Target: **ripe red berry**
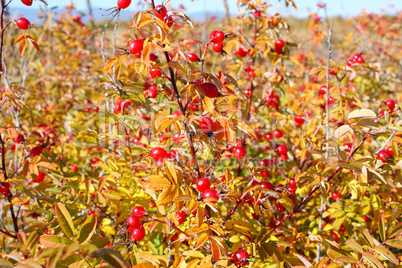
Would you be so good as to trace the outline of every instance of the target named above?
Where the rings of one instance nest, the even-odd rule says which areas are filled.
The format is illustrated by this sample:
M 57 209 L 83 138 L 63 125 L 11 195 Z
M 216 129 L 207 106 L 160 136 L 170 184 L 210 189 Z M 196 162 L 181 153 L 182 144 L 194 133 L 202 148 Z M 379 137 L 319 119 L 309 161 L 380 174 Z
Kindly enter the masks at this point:
M 156 78 L 162 76 L 162 72 L 160 68 L 156 69 L 152 67 L 151 66 L 149 73 L 151 78 Z
M 93 106 L 93 111 L 95 112 L 99 112 L 99 107 L 95 106 L 94 108 Z
M 206 82 L 199 85 L 199 88 L 203 90 L 206 96 L 210 98 L 214 98 L 218 96 L 219 90 L 218 92 L 218 87 L 214 84 L 210 82 Z
M 335 101 L 333 97 L 331 96 L 329 96 L 328 99 L 328 105 L 330 105 L 334 104 Z
M 139 226 L 141 227 L 135 228 L 134 229 L 131 234 L 133 239 L 133 240 L 138 241 L 142 241 L 145 236 L 145 228 L 144 230 L 143 226 Z
M 31 26 L 30 22 L 25 18 L 21 18 L 16 20 L 16 24 L 20 29 L 25 30 L 29 29 Z
M 130 6 L 131 2 L 131 0 L 118 0 L 117 3 L 118 7 L 121 9 L 125 9 Z
M 297 184 L 296 180 L 293 178 L 289 180 L 289 186 L 295 188 Z
M 166 23 L 169 28 L 170 28 L 172 27 L 174 22 L 172 17 L 170 16 L 168 16 L 164 18 L 165 25 Z
M 277 150 L 278 154 L 281 155 L 286 155 L 288 151 L 288 149 L 286 145 L 278 145 Z
M 217 32 L 218 31 L 212 31 L 209 35 L 210 40 L 214 42 L 215 36 Z
M 178 224 L 182 224 L 185 221 L 186 217 L 186 215 L 184 211 L 179 211 L 175 213 L 175 216 L 177 220 L 180 223 Z
M 273 133 L 273 134 L 276 138 L 280 138 L 284 135 L 283 134 L 281 130 L 275 130 Z
M 248 70 L 248 77 L 251 79 L 255 77 L 255 71 L 254 70 L 250 70 L 249 72 Z
M 325 95 L 327 90 L 326 86 L 322 86 L 320 87 L 318 93 L 319 91 L 319 95 Z
M 273 139 L 273 135 L 270 133 L 266 133 L 265 135 L 264 133 L 264 138 L 268 141 L 272 140 Z
M 169 150 L 168 154 L 170 159 L 176 159 L 177 158 L 177 154 L 176 150 L 172 149 L 170 150 Z
M 219 200 L 219 196 L 218 192 L 214 189 L 210 189 L 212 188 L 206 190 L 202 193 L 202 197 L 205 201 L 205 199 L 208 199 L 212 198 L 217 200 L 207 200 L 213 203 L 215 203 Z
M 71 163 L 70 168 L 73 172 L 78 172 L 78 168 L 73 164 L 72 165 Z
M 203 193 L 205 191 L 209 189 L 210 189 L 210 187 L 211 183 L 210 183 L 209 179 L 205 178 L 202 178 L 197 181 L 196 186 L 199 192 Z
M 252 89 L 248 88 L 247 89 L 246 88 L 244 92 L 249 98 L 251 95 L 251 90 Z
M 143 39 L 137 39 L 132 41 L 131 41 L 128 48 L 130 53 L 133 54 L 141 53 L 143 49 L 144 41 Z
M 140 217 L 138 218 L 141 219 L 142 219 L 146 213 L 145 209 L 141 206 L 136 206 L 132 211 L 132 216 Z
M 387 100 L 385 103 L 388 107 L 391 112 L 393 112 L 396 104 L 395 101 L 390 99 L 391 100 Z
M 213 126 L 214 125 L 212 119 L 208 117 L 201 117 L 201 121 L 199 122 L 201 129 L 201 130 L 204 134 L 208 134 L 208 133 L 212 132 Z
M 15 139 L 14 137 L 14 142 L 18 144 L 19 144 L 26 139 L 24 137 L 22 134 L 19 134 Z
M 100 159 L 96 157 L 92 159 L 91 164 L 92 165 L 93 165 L 97 164 L 100 160 Z
M 1 182 L 0 185 L 0 192 L 7 196 L 10 188 L 10 184 L 7 182 Z
M 248 50 L 247 50 L 243 48 L 239 48 L 236 52 L 237 55 L 241 57 L 246 57 L 248 54 Z
M 154 8 L 154 12 L 155 16 L 159 18 L 161 20 L 163 20 L 167 14 L 167 10 L 166 7 L 162 6 L 163 5 L 159 5 Z
M 355 62 L 358 64 L 363 64 L 365 61 L 362 56 L 361 56 L 357 58 Z
M 378 160 L 382 161 L 384 163 L 388 161 L 391 156 L 387 151 L 383 150 L 379 151 L 377 156 Z
M 282 49 L 285 45 L 286 44 L 285 41 L 281 40 L 283 39 L 278 39 L 275 43 L 275 48 Z
M 274 190 L 274 188 L 273 184 L 267 181 L 262 181 L 260 184 L 263 189 L 272 190 Z
M 385 148 L 385 151 L 391 155 L 395 155 L 394 151 L 392 146 L 388 146 L 390 147 Z
M 31 6 L 33 2 L 33 0 L 21 0 L 22 3 L 27 6 Z
M 238 265 L 240 266 L 244 266 L 248 265 L 249 261 L 248 262 L 249 255 L 246 250 L 241 249 L 237 251 L 233 254 L 233 262 Z
M 256 19 L 260 17 L 261 17 L 261 11 L 260 10 L 256 10 L 253 15 L 255 19 Z
M 221 31 L 216 31 L 214 35 L 214 38 L 211 40 L 214 42 L 220 42 L 224 41 L 225 37 L 225 34 Z
M 352 148 L 352 144 L 350 143 L 346 143 L 342 145 L 346 148 L 347 153 L 348 152 L 351 152 Z
M 43 181 L 45 176 L 45 174 L 41 172 L 38 172 L 37 178 L 35 182 L 39 183 Z
M 213 50 L 218 53 L 220 53 L 222 51 L 223 47 L 223 43 L 221 42 L 216 42 L 213 46 Z
M 247 156 L 247 151 L 242 147 L 235 147 L 233 150 L 233 154 L 236 160 L 240 161 L 242 159 Z
M 341 196 L 341 195 L 337 189 L 336 192 L 332 192 L 331 196 L 334 201 L 335 199 L 335 201 L 339 199 Z
M 266 178 L 270 176 L 270 172 L 266 170 L 264 170 L 260 172 L 261 177 Z
M 137 228 L 141 226 L 141 222 L 140 217 L 136 216 L 130 216 L 126 221 L 126 222 L 129 226 L 129 227 L 133 228 Z
M 339 237 L 335 232 L 331 232 L 331 235 L 338 244 L 339 241 Z
M 156 98 L 158 93 L 158 88 L 156 84 L 155 84 L 151 85 L 151 86 L 149 90 L 149 95 L 148 93 L 149 98 Z
M 163 148 L 159 147 L 156 147 L 151 150 L 150 155 L 153 159 L 153 160 L 157 162 L 164 159 L 169 157 L 167 152 Z
M 303 115 L 298 115 L 294 117 L 294 120 L 297 125 L 300 126 L 305 122 L 305 119 Z
M 296 192 L 296 188 L 294 187 L 289 186 L 288 189 L 289 192 L 294 194 Z
M 188 59 L 192 62 L 198 62 L 199 60 L 198 56 L 194 53 L 188 53 L 187 55 Z

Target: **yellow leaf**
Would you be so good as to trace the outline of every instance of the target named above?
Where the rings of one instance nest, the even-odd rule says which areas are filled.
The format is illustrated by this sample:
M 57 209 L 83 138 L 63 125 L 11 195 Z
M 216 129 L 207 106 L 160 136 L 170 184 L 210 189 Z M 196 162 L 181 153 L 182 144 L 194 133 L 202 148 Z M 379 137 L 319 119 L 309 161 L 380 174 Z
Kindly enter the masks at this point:
M 140 182 L 142 186 L 146 189 L 157 190 L 162 190 L 169 186 L 171 184 L 170 181 L 161 176 L 149 176 L 146 181 L 142 181 Z
M 160 123 L 159 122 L 159 126 L 158 128 L 155 132 L 155 134 L 157 134 L 164 130 L 171 125 L 174 120 L 174 118 L 170 117 L 165 117 L 165 119 L 164 117 Z
M 136 25 L 137 28 L 141 28 L 150 23 L 154 21 L 154 20 L 150 14 L 148 13 L 141 13 L 141 17 L 139 21 Z
M 111 68 L 121 60 L 120 58 L 113 58 L 109 60 L 108 60 L 105 65 L 104 70 L 104 75 L 106 75 L 111 69 Z
M 175 187 L 176 186 L 170 185 L 161 193 L 156 202 L 156 203 L 158 206 L 165 205 L 171 203 L 176 196 L 177 192 L 177 191 Z
M 194 249 L 196 249 L 203 245 L 206 240 L 208 237 L 208 233 L 205 232 L 201 234 L 198 238 L 196 243 L 194 247 Z

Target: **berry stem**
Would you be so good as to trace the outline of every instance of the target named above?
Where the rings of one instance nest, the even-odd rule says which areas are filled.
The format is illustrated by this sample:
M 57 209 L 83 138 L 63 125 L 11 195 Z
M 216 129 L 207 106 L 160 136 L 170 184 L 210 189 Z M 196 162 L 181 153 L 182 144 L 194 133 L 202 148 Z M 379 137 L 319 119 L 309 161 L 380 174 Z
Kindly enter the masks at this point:
M 180 99 L 180 97 L 176 82 L 176 79 L 174 73 L 173 68 L 169 66 L 170 58 L 168 52 L 164 52 L 169 68 L 170 76 L 170 80 L 173 86 L 174 92 L 174 96 L 179 106 L 181 112 L 184 116 L 186 115 L 186 111 Z M 199 178 L 201 178 L 201 176 L 197 159 L 196 155 L 195 148 L 191 134 L 189 128 L 187 124 L 186 119 L 184 119 L 183 122 L 184 127 L 186 132 L 186 136 L 189 142 L 190 147 L 193 160 L 196 171 Z

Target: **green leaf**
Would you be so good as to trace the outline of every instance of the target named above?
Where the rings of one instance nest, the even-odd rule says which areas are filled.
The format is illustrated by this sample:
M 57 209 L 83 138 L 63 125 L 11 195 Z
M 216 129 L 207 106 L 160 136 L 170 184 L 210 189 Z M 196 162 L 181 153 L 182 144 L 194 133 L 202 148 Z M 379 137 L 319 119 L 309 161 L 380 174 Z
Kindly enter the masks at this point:
M 90 242 L 90 244 L 94 245 L 95 246 L 99 249 L 103 248 L 109 245 L 110 244 L 110 240 L 106 237 L 102 237 L 102 238 L 95 239 Z
M 364 251 L 360 244 L 359 245 L 356 241 L 352 240 L 348 240 L 344 243 L 347 245 L 358 252 L 363 254 L 364 252 Z
M 400 264 L 399 263 L 398 259 L 392 254 L 389 250 L 382 246 L 378 246 L 373 249 L 380 254 L 382 256 L 390 261 L 396 265 Z
M 362 233 L 364 238 L 368 245 L 372 248 L 374 247 L 374 243 L 373 239 L 370 234 L 368 230 L 366 228 Z
M 49 248 L 57 248 L 67 246 L 73 243 L 73 241 L 67 238 L 61 236 L 49 235 L 42 235 L 39 239 L 40 242 L 44 247 Z
M 78 266 L 74 265 L 74 267 L 82 267 L 81 266 L 84 261 L 85 263 L 85 258 L 84 260 L 81 254 L 74 254 L 69 256 L 68 256 L 64 259 L 58 261 L 56 267 L 62 268 L 64 267 L 68 267 L 73 264 L 78 264 L 76 265 Z
M 78 235 L 77 241 L 81 244 L 87 243 L 91 238 L 96 230 L 97 218 L 94 214 L 93 214 L 89 216 L 84 223 L 81 228 Z
M 0 260 L 0 267 L 5 268 L 13 268 L 14 266 L 12 263 L 5 260 Z
M 380 236 L 383 242 L 384 241 L 386 240 L 385 223 L 384 214 L 380 214 L 378 218 L 379 218 L 379 230 Z
M 390 246 L 395 248 L 402 249 L 402 240 L 396 239 L 392 239 L 394 240 L 389 240 L 385 241 L 386 244 Z
M 113 250 L 109 249 L 102 249 L 98 251 L 93 253 L 92 256 L 98 258 L 100 258 L 109 264 L 114 268 L 125 268 L 127 267 L 122 256 L 117 252 Z
M 402 233 L 402 222 L 398 224 L 390 231 L 389 232 L 388 237 L 391 238 L 395 237 L 396 236 L 397 236 Z
M 74 225 L 71 216 L 66 208 L 63 204 L 59 202 L 55 205 L 57 219 L 61 228 L 64 233 L 64 234 L 70 238 L 74 237 L 75 231 Z
M 348 256 L 338 256 L 340 257 L 336 257 L 334 261 L 336 262 L 347 263 L 358 263 L 358 260 L 352 257 Z
M 363 259 L 364 258 L 369 262 L 372 267 L 379 268 L 384 268 L 384 267 L 379 260 L 372 255 L 368 253 L 367 253 L 363 255 Z

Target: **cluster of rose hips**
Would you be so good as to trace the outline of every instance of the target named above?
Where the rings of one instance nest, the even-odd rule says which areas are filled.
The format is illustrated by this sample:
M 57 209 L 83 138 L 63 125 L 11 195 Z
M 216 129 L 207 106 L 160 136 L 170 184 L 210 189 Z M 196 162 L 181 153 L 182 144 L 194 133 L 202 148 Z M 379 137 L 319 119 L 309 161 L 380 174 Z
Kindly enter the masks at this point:
M 244 68 L 245 72 L 247 72 L 249 78 L 251 79 L 255 78 L 256 74 L 255 76 L 255 72 L 249 65 L 245 65 Z
M 121 97 L 119 97 L 115 100 L 114 107 L 114 112 L 115 114 L 119 114 L 124 113 L 124 109 L 128 108 L 131 104 L 131 102 L 130 100 L 124 101 L 122 101 Z
M 396 102 L 395 101 L 390 99 L 390 100 L 385 101 L 385 105 L 389 107 L 388 108 L 391 113 L 395 110 L 396 104 Z M 386 110 L 382 109 L 381 110 L 380 115 L 383 116 L 385 116 L 387 112 Z
M 236 160 L 240 161 L 246 158 L 247 156 L 247 152 L 245 148 L 244 147 L 244 142 L 239 139 L 237 139 L 237 143 L 235 147 L 230 146 L 225 150 L 224 155 L 225 155 L 229 158 L 230 158 L 232 153 L 235 158 Z
M 357 53 L 352 57 L 353 58 L 347 61 L 347 65 L 350 67 L 361 64 L 362 64 L 366 61 L 363 58 L 361 53 Z
M 301 127 L 304 123 L 305 121 L 305 117 L 302 115 L 296 115 L 294 118 L 295 123 L 297 127 Z
M 166 150 L 160 147 L 155 147 L 150 151 L 150 155 L 152 158 L 157 164 L 157 166 L 162 164 L 165 159 L 176 159 L 177 155 L 176 151 L 173 149 L 172 149 L 168 152 L 166 152 Z
M 219 195 L 218 191 L 212 188 L 210 188 L 211 184 L 209 179 L 207 178 L 202 178 L 197 181 L 196 186 L 198 190 L 202 195 L 203 200 L 207 199 L 210 201 L 210 202 L 215 203 L 219 200 Z M 213 199 L 211 200 L 208 199 Z
M 144 239 L 145 235 L 145 230 L 142 224 L 141 220 L 146 214 L 147 216 L 145 209 L 141 206 L 137 206 L 132 210 L 132 214 L 126 221 L 126 222 L 128 226 L 127 232 L 131 233 L 131 236 L 134 241 L 140 241 Z
M 267 95 L 267 96 L 264 100 L 267 107 L 273 106 L 275 109 L 278 109 L 280 105 L 280 98 L 278 94 L 277 96 L 272 88 L 271 88 L 266 91 Z
M 92 108 L 90 107 L 86 107 L 85 110 L 86 113 L 90 113 L 92 109 L 94 112 L 99 112 L 99 107 L 97 106 L 93 106 Z M 88 100 L 86 101 L 86 105 L 91 106 L 92 106 L 92 101 Z
M 218 53 L 221 53 L 223 49 L 223 42 L 225 38 L 225 36 L 224 32 L 220 31 L 212 31 L 209 36 L 211 42 L 212 41 L 214 43 L 212 48 L 213 48 L 214 51 Z
M 163 5 L 159 5 L 154 8 L 154 13 L 156 17 L 165 22 L 165 23 L 169 28 L 172 27 L 173 23 L 173 19 L 171 16 L 167 16 L 167 9 Z

